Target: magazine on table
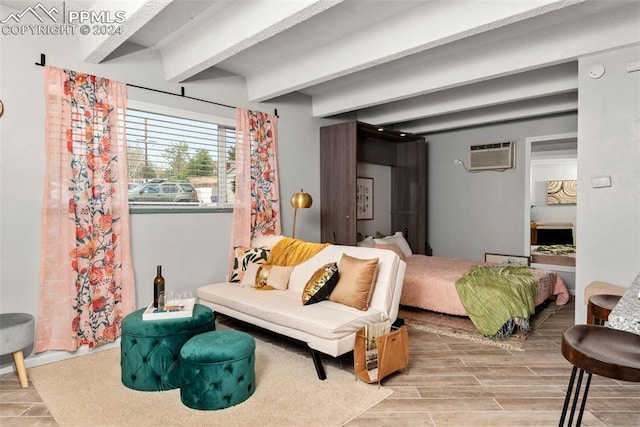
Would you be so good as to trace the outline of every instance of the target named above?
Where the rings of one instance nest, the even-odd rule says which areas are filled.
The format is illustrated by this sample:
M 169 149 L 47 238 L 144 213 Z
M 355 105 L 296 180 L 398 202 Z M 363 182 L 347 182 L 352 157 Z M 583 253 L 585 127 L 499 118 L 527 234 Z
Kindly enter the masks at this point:
M 372 378 L 377 378 L 378 358 L 378 352 L 375 340 L 375 338 L 387 334 L 391 331 L 391 321 L 385 321 L 377 323 L 365 325 L 364 329 L 364 333 L 366 340 L 366 368 Z

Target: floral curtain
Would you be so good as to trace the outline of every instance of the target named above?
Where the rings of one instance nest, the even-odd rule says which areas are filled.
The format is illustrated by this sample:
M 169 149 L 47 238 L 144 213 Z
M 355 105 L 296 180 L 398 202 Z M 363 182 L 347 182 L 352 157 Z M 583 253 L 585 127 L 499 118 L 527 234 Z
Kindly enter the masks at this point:
M 135 294 L 129 240 L 129 218 L 127 196 L 126 136 L 124 126 L 126 107 L 126 84 L 99 77 L 48 66 L 45 68 L 46 124 L 46 168 L 42 226 L 40 304 L 36 343 L 36 352 L 48 350 L 62 350 L 73 351 L 83 344 L 92 347 L 114 341 L 120 336 L 120 325 L 124 316 L 135 309 Z
M 251 239 L 260 235 L 273 235 L 281 234 L 280 202 L 277 157 L 277 116 L 260 112 L 241 109 L 236 109 L 236 186 L 231 243 L 233 248 L 239 246 L 249 246 Z

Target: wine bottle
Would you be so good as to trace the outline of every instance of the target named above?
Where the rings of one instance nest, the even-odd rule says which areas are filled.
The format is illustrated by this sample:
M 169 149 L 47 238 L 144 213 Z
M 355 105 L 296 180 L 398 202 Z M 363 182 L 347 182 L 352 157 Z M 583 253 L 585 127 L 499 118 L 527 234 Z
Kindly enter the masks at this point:
M 157 267 L 157 274 L 155 278 L 153 283 L 154 289 L 154 293 L 153 306 L 158 309 L 158 305 L 160 294 L 164 294 L 165 288 L 165 281 L 162 275 L 162 268 L 159 264 Z

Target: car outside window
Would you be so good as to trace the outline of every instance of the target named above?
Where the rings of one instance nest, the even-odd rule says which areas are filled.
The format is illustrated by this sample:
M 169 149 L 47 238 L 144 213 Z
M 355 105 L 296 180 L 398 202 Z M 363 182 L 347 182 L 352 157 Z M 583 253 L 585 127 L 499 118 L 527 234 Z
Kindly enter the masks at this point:
M 155 194 L 159 193 L 159 186 L 157 185 L 146 185 L 142 187 L 142 191 L 141 192 L 145 194 Z
M 172 184 L 163 184 L 162 187 L 163 192 L 166 193 L 176 193 L 178 192 L 178 188 L 176 185 Z

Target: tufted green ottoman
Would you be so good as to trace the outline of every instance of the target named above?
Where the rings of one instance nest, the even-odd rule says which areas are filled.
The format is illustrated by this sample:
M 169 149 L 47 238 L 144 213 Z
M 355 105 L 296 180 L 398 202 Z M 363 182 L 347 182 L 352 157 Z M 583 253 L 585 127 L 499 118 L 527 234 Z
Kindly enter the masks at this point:
M 228 330 L 222 330 L 202 334 L 191 338 L 181 349 L 181 399 L 183 404 L 194 409 L 206 410 L 221 409 L 236 405 L 244 401 L 254 393 L 255 387 L 255 340 L 249 335 L 243 332 Z
M 179 356 L 182 347 L 189 339 L 198 334 L 215 330 L 215 317 L 211 309 L 201 304 L 195 304 L 193 316 L 189 318 L 155 320 L 143 321 L 142 316 L 145 309 L 138 310 L 126 316 L 122 323 L 121 344 L 121 380 L 124 385 L 129 388 L 142 391 L 159 391 L 179 388 L 180 382 Z

